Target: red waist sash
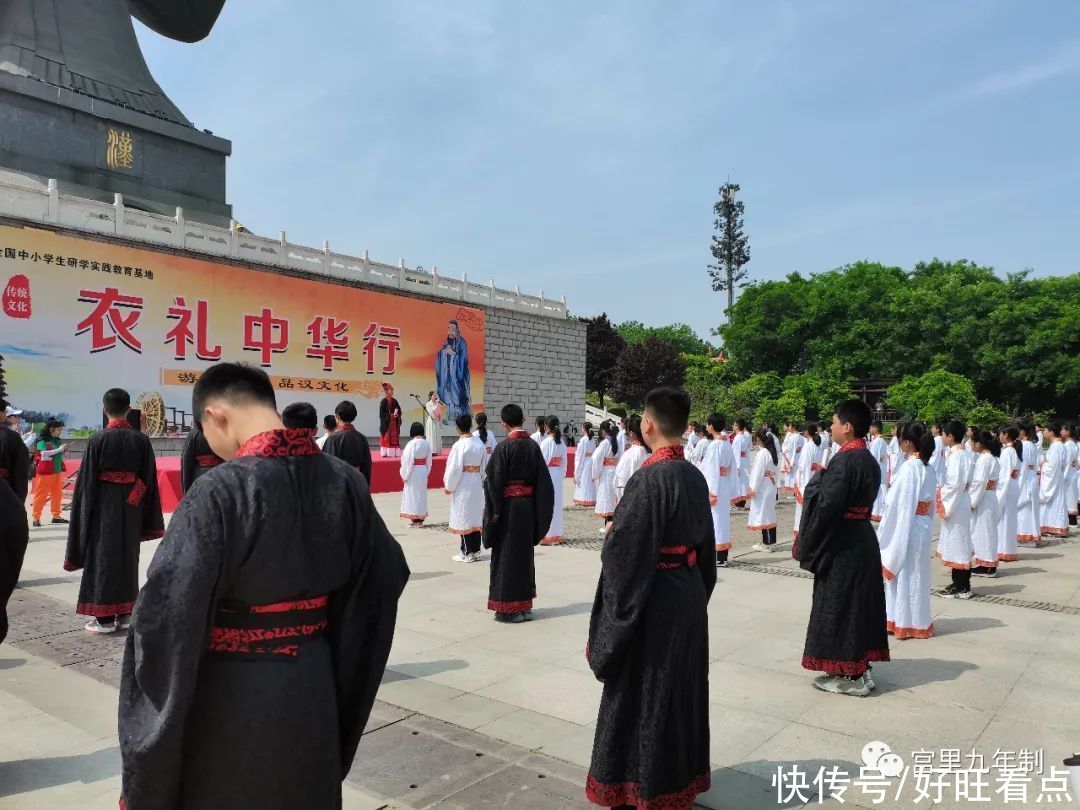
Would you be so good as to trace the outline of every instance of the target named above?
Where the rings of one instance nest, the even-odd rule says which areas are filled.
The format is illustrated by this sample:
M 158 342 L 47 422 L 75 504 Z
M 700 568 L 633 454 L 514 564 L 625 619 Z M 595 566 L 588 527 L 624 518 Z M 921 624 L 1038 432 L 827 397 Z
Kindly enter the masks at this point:
M 277 660 L 286 660 L 297 657 L 301 646 L 319 638 L 328 625 L 328 596 L 324 595 L 264 605 L 248 605 L 237 601 L 223 600 L 218 603 L 208 648 L 211 653 Z
M 918 501 L 915 514 L 918 516 L 926 516 L 930 515 L 931 501 Z
M 197 455 L 195 458 L 195 462 L 198 467 L 208 468 L 217 466 L 224 462 L 223 460 L 215 455 Z
M 477 465 L 464 465 L 462 468 L 463 473 L 478 473 L 481 471 L 481 467 Z
M 414 466 L 425 466 L 427 462 L 427 457 L 421 458 L 415 458 L 413 462 Z
M 619 460 L 612 458 L 606 458 L 603 463 L 603 466 L 607 467 L 610 466 L 612 467 L 617 466 Z
M 858 521 L 869 520 L 870 516 L 870 507 L 862 507 L 852 506 L 847 509 L 843 516 L 845 520 L 853 520 Z
M 820 464 L 815 463 L 811 465 L 811 470 L 812 472 L 816 471 L 820 471 L 826 468 L 824 466 Z
M 126 500 L 128 504 L 134 506 L 140 502 L 146 491 L 146 485 L 134 473 L 121 471 L 104 471 L 99 474 L 98 479 L 103 482 L 119 484 L 129 484 L 133 485 L 131 492 Z
M 660 548 L 660 559 L 655 567 L 659 570 L 668 570 L 683 567 L 694 568 L 697 564 L 697 549 L 690 546 L 665 546 Z
M 986 491 L 992 491 L 996 490 L 997 482 L 996 480 L 989 480 L 986 484 Z
M 507 498 L 512 498 L 531 497 L 534 493 L 534 487 L 527 485 L 523 482 L 517 481 L 512 481 L 504 488 L 503 495 Z
M 1013 470 L 1010 474 L 1010 478 L 1013 479 L 1017 479 L 1019 475 L 1019 471 L 1017 470 Z
M 562 459 L 559 457 L 553 457 L 548 463 L 548 468 L 558 468 L 562 466 Z

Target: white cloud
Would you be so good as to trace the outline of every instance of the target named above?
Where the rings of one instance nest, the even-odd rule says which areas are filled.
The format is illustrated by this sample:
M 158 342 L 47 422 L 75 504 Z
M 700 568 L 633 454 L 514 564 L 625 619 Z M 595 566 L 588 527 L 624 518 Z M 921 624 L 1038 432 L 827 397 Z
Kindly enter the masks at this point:
M 962 95 L 973 96 L 984 96 L 1014 91 L 1080 71 L 1080 40 L 1074 40 L 1041 59 L 1021 66 L 989 74 L 965 89 Z

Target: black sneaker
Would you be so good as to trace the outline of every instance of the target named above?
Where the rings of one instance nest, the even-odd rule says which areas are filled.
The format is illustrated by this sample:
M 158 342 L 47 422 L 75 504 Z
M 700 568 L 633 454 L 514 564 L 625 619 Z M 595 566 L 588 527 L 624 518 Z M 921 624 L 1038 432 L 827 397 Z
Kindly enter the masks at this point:
M 61 517 L 59 518 L 53 518 L 51 521 L 52 524 L 67 524 L 70 522 L 66 519 Z
M 32 524 L 33 527 L 41 527 L 42 524 L 41 524 L 40 520 L 34 520 Z

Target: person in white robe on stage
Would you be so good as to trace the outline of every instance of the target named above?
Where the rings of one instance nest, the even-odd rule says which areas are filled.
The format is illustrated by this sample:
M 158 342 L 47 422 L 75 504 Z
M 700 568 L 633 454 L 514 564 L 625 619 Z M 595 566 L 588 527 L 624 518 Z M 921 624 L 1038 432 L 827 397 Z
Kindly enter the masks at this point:
M 425 407 L 426 414 L 425 419 L 425 435 L 431 447 L 432 456 L 441 456 L 442 444 L 441 425 L 445 407 L 435 391 L 431 391 Z
M 410 439 L 402 453 L 400 465 L 400 475 L 403 485 L 400 513 L 401 518 L 410 521 L 413 526 L 422 526 L 424 521 L 428 516 L 428 481 L 432 463 L 430 445 L 424 437 L 424 425 L 415 421 L 410 427 Z
M 888 489 L 889 471 L 890 465 L 888 447 L 882 435 L 882 421 L 874 419 L 871 423 L 868 441 L 868 450 L 881 469 L 881 482 L 878 495 L 874 502 L 871 513 L 871 522 L 878 523 L 882 518 L 886 494 Z
M 540 542 L 541 545 L 556 545 L 565 542 L 563 505 L 565 489 L 564 485 L 568 454 L 563 438 L 558 417 L 551 415 L 546 422 L 546 437 L 541 441 L 540 446 L 552 483 L 554 494 L 554 502 L 552 520 L 547 532 Z
M 732 437 L 732 448 L 738 469 L 735 490 L 732 500 L 732 504 L 740 508 L 744 507 L 749 494 L 749 472 L 750 454 L 752 443 L 748 422 L 744 419 L 740 418 L 735 420 L 735 426 Z
M 796 542 L 798 538 L 804 500 L 804 493 L 807 485 L 815 473 L 824 468 L 820 465 L 821 453 L 821 438 L 816 422 L 808 422 L 803 427 L 804 444 L 797 468 L 794 489 L 795 506 L 793 538 Z
M 650 454 L 641 436 L 641 417 L 633 416 L 628 419 L 626 432 L 627 440 L 626 448 L 616 467 L 614 479 L 614 487 L 616 494 L 616 502 L 621 501 L 626 487 L 632 477 L 642 466 Z
M 1039 459 L 1040 443 L 1035 440 L 1038 436 L 1033 425 L 1025 423 L 1020 426 L 1020 437 L 1022 448 L 1021 469 L 1017 516 L 1017 546 L 1037 546 L 1040 535 L 1039 512 L 1039 479 L 1037 474 Z
M 998 539 L 999 506 L 996 492 L 998 485 L 999 464 L 997 456 L 1000 452 L 1000 446 L 993 434 L 985 430 L 977 430 L 974 435 L 973 444 L 976 459 L 969 491 L 972 504 L 972 537 L 974 549 L 973 565 L 971 571 L 972 576 L 996 577 Z
M 1066 504 L 1068 516 L 1068 523 L 1070 527 L 1076 527 L 1080 513 L 1078 505 L 1080 498 L 1080 447 L 1076 440 L 1076 423 L 1065 423 L 1062 427 L 1061 435 L 1067 456 L 1066 491 Z
M 592 425 L 586 421 L 582 427 L 582 437 L 578 442 L 575 449 L 575 456 L 574 479 L 575 483 L 574 502 L 576 506 L 593 508 L 596 504 L 596 483 L 592 475 L 592 458 L 597 446 Z
M 1020 495 L 1020 480 L 1023 468 L 1022 454 L 1023 446 L 1019 439 L 1019 429 L 1014 426 L 1006 426 L 999 431 L 998 440 L 1002 447 L 999 459 L 998 487 L 997 492 L 999 508 L 997 561 L 1002 562 L 1011 562 L 1019 560 L 1018 549 L 1018 507 Z
M 931 547 L 934 502 L 936 498 L 936 476 L 929 463 L 934 451 L 933 437 L 921 423 L 911 422 L 904 425 L 898 433 L 901 452 L 908 457 L 888 493 L 883 517 L 877 528 L 886 596 L 887 630 L 898 639 L 926 639 L 933 636 L 934 629 L 931 612 Z
M 756 551 L 773 552 L 776 542 L 776 481 L 778 470 L 778 455 L 770 434 L 765 428 L 759 428 L 753 435 L 754 446 L 759 449 L 754 457 L 749 478 L 750 500 L 750 508 L 747 527 L 749 531 L 761 531 L 762 541 L 752 547 Z
M 593 514 L 605 521 L 605 529 L 612 521 L 616 505 L 616 496 L 614 488 L 614 473 L 620 459 L 617 438 L 619 434 L 619 428 L 609 420 L 601 424 L 598 446 L 592 457 L 592 476 L 596 485 L 596 502 Z
M 737 465 L 732 447 L 725 434 L 726 419 L 722 414 L 714 413 L 707 418 L 706 425 L 710 438 L 701 440 L 698 445 L 703 448 L 702 460 L 699 466 L 708 486 L 714 538 L 718 567 L 727 567 L 729 553 L 732 543 L 730 516 L 731 503 L 737 478 Z
M 939 596 L 966 600 L 971 598 L 970 572 L 974 549 L 971 533 L 972 512 L 970 495 L 968 490 L 973 472 L 973 465 L 963 446 L 965 431 L 963 424 L 954 420 L 943 425 L 943 439 L 946 455 L 946 467 L 945 474 L 939 484 L 937 499 L 937 511 L 941 520 L 937 556 L 950 571 L 952 582 L 938 593 Z
M 1060 423 L 1054 422 L 1046 426 L 1044 438 L 1049 442 L 1041 467 L 1040 496 L 1041 535 L 1060 538 L 1068 535 L 1068 513 L 1067 494 L 1068 452 L 1061 437 L 1062 427 Z
M 494 450 L 497 445 L 497 441 L 493 432 L 487 427 L 488 423 L 488 418 L 486 413 L 476 413 L 476 429 L 473 433 L 473 436 L 480 440 L 481 444 L 485 446 L 485 456 L 482 465 L 482 471 L 486 470 L 487 464 Z
M 486 456 L 485 446 L 472 433 L 472 416 L 466 413 L 458 416 L 455 421 L 459 434 L 459 439 L 452 447 L 446 465 L 444 476 L 444 489 L 451 497 L 449 531 L 460 538 L 460 551 L 452 561 L 469 563 L 480 561 L 485 501 L 482 472 Z

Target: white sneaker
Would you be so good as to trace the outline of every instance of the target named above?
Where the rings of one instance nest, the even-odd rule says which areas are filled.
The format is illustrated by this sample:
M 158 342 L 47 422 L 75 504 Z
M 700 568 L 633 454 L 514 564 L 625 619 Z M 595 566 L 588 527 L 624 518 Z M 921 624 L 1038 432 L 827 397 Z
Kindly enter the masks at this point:
M 117 628 L 115 622 L 113 624 L 105 625 L 101 624 L 97 618 L 92 618 L 83 628 L 88 632 L 100 635 L 115 633 Z
M 773 545 L 766 545 L 761 543 L 757 543 L 752 546 L 752 550 L 759 552 L 768 553 L 772 553 L 773 549 Z
M 827 693 L 865 697 L 871 692 L 865 674 L 853 679 L 842 676 L 833 676 L 823 681 L 815 679 L 813 685 L 818 689 Z
M 471 556 L 463 553 L 459 553 L 451 558 L 452 561 L 459 562 L 471 562 Z

